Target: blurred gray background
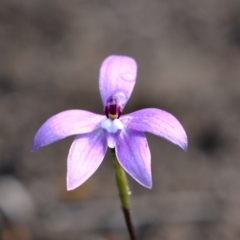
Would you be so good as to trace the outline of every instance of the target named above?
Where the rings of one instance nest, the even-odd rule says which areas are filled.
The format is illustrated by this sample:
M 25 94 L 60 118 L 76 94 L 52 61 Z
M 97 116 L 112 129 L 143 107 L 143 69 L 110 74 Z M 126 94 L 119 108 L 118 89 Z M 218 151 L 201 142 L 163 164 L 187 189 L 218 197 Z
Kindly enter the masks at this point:
M 30 152 L 32 141 L 37 130 L 46 119 L 59 112 L 68 109 L 84 109 L 101 114 L 103 109 L 98 88 L 98 77 L 100 64 L 108 55 L 117 54 L 132 56 L 138 62 L 138 76 L 136 86 L 124 113 L 147 107 L 157 107 L 172 113 L 183 125 L 189 137 L 189 148 L 187 154 L 171 143 L 151 135 L 147 135 L 152 155 L 153 189 L 149 191 L 129 178 L 132 194 L 132 216 L 139 240 L 234 240 L 240 238 L 240 130 L 239 126 L 240 114 L 240 2 L 232 0 L 135 0 L 128 1 L 91 0 L 0 0 L 0 240 L 119 240 L 128 239 L 115 184 L 114 169 L 109 153 L 96 173 L 84 184 L 73 192 L 66 192 L 66 159 L 73 137 L 64 140 L 41 149 L 34 153 Z

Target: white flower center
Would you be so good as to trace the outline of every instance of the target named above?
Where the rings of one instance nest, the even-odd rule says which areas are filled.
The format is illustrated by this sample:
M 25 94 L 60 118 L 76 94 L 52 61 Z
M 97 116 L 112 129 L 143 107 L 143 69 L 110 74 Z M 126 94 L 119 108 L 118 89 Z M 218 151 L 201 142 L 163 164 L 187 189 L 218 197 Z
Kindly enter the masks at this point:
M 105 129 L 110 133 L 115 133 L 119 130 L 122 130 L 123 129 L 123 125 L 119 119 L 115 119 L 113 120 L 108 118 L 104 120 L 101 123 L 101 128 Z

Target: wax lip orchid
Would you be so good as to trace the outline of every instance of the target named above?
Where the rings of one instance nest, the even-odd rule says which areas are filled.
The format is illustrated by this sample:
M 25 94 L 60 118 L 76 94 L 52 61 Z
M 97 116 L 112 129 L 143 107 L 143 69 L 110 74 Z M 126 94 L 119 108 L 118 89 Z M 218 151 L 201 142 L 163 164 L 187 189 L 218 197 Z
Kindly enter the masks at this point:
M 108 147 L 115 148 L 116 157 L 123 169 L 139 183 L 148 188 L 152 188 L 151 163 L 151 156 L 147 140 L 143 132 L 148 132 L 164 138 L 186 150 L 187 148 L 187 136 L 182 126 L 176 118 L 168 112 L 154 108 L 143 109 L 126 115 L 121 114 L 133 90 L 136 81 L 137 69 L 137 65 L 134 59 L 126 56 L 116 56 L 112 55 L 105 59 L 102 64 L 100 70 L 99 87 L 104 109 L 105 115 L 101 115 L 83 110 L 69 110 L 58 113 L 47 120 L 41 127 L 36 134 L 33 142 L 32 151 L 72 135 L 77 135 L 70 148 L 67 163 L 67 189 L 72 190 L 79 186 L 89 178 L 97 169 L 103 160 Z

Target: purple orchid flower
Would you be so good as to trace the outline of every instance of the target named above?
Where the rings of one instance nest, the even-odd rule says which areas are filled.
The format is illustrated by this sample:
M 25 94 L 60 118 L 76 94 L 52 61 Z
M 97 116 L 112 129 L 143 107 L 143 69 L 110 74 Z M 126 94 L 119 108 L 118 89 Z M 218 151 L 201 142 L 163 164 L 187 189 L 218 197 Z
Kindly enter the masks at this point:
M 69 110 L 58 113 L 47 120 L 41 127 L 36 134 L 33 142 L 32 151 L 72 135 L 77 135 L 71 146 L 67 161 L 67 189 L 72 190 L 76 188 L 86 181 L 97 169 L 103 160 L 107 150 L 107 147 L 115 149 L 116 156 L 123 169 L 139 183 L 148 188 L 152 188 L 151 163 L 151 156 L 147 141 L 144 132 L 149 132 L 166 139 L 179 146 L 186 151 L 187 147 L 187 137 L 183 128 L 177 119 L 168 112 L 154 108 L 143 109 L 123 116 L 121 114 L 131 94 L 135 84 L 137 72 L 137 65 L 134 59 L 126 56 L 110 56 L 103 61 L 100 70 L 99 89 L 104 107 L 105 115 L 101 115 L 83 110 Z

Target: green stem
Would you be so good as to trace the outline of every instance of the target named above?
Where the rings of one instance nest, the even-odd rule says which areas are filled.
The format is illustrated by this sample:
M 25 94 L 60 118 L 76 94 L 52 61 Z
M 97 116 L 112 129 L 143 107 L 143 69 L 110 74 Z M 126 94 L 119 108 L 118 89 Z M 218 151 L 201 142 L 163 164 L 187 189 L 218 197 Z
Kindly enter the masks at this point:
M 118 189 L 122 207 L 123 212 L 125 220 L 129 234 L 131 240 L 136 240 L 136 239 L 133 226 L 131 219 L 129 207 L 130 203 L 130 196 L 129 198 L 130 192 L 126 174 L 124 170 L 123 170 L 116 157 L 115 150 L 116 149 L 111 149 L 114 164 L 116 172 L 116 181 Z

